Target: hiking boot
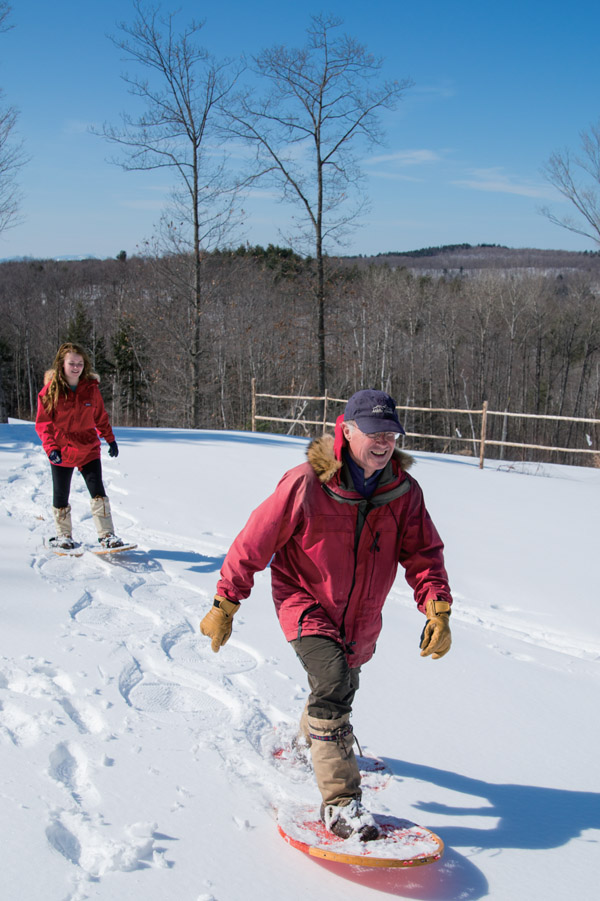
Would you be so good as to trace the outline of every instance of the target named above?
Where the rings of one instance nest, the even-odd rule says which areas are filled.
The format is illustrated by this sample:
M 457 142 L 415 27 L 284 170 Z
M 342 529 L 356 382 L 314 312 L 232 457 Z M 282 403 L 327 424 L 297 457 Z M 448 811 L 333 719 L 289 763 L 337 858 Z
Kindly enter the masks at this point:
M 322 800 L 325 806 L 343 804 L 360 797 L 361 776 L 353 749 L 354 739 L 352 727 L 349 722 L 349 713 L 333 719 L 323 719 L 308 715 L 308 736 L 313 767 Z
M 71 509 L 70 504 L 65 507 L 61 508 L 52 507 L 56 530 L 56 536 L 48 540 L 51 547 L 56 547 L 64 549 L 70 549 L 74 548 L 75 544 L 72 538 L 72 532 Z
M 124 542 L 119 538 L 113 534 L 110 534 L 98 539 L 100 546 L 105 549 L 111 549 L 121 547 L 124 545 Z
M 363 806 L 359 799 L 352 799 L 344 805 L 321 804 L 321 818 L 328 830 L 340 838 L 346 839 L 356 834 L 362 842 L 372 841 L 381 837 L 381 832 L 373 817 Z
M 77 546 L 71 536 L 65 535 L 58 535 L 58 536 L 50 538 L 48 542 L 49 546 L 53 548 L 58 548 L 68 550 L 73 549 Z

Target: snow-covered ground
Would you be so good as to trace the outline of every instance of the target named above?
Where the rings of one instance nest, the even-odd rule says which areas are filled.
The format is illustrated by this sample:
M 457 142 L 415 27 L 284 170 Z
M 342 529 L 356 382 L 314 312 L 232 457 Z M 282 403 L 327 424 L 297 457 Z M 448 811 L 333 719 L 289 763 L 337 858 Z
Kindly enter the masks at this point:
M 140 546 L 127 556 L 60 558 L 43 551 L 43 536 L 51 534 L 49 466 L 30 424 L 0 424 L 0 895 L 8 901 L 292 901 L 310 898 L 357 901 L 385 896 L 436 901 L 475 899 L 562 901 L 597 897 L 600 829 L 599 604 L 600 470 L 569 467 L 488 464 L 483 472 L 468 458 L 418 453 L 414 470 L 446 545 L 446 558 L 455 598 L 452 653 L 440 661 L 419 658 L 418 639 L 423 623 L 401 574 L 386 604 L 384 630 L 374 659 L 365 667 L 353 719 L 363 749 L 384 756 L 395 775 L 389 786 L 365 799 L 372 809 L 415 820 L 441 834 L 447 848 L 442 862 L 414 870 L 360 870 L 311 859 L 286 845 L 276 831 L 273 808 L 287 799 L 317 801 L 316 789 L 306 773 L 274 763 L 271 751 L 281 735 L 291 735 L 307 695 L 303 671 L 279 630 L 270 599 L 268 572 L 258 576 L 254 592 L 236 618 L 232 641 L 216 656 L 196 627 L 211 602 L 222 557 L 251 510 L 270 492 L 283 472 L 304 459 L 305 441 L 268 435 L 182 430 L 117 430 L 121 456 L 111 461 L 104 450 L 104 471 L 118 532 Z M 84 481 L 76 473 L 71 496 L 77 538 L 94 541 Z

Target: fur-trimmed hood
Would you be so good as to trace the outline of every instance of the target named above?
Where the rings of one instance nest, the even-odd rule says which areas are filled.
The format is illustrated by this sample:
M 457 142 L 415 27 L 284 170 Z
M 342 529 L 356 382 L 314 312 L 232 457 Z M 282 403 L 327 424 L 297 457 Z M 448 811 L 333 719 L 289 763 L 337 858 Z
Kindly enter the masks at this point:
M 342 459 L 337 457 L 334 447 L 336 442 L 331 434 L 312 440 L 307 449 L 307 459 L 321 483 L 327 484 L 341 468 L 343 464 Z M 402 471 L 407 471 L 414 462 L 414 458 L 396 447 L 392 459 L 395 460 Z

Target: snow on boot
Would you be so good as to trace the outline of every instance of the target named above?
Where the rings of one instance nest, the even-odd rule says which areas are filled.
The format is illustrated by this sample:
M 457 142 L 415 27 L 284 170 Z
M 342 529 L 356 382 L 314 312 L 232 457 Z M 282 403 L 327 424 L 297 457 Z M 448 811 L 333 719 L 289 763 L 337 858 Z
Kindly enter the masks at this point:
M 293 746 L 300 748 L 304 750 L 311 747 L 310 728 L 308 722 L 308 701 L 304 708 L 300 719 L 298 731 L 292 742 Z
M 99 543 L 102 548 L 108 549 L 121 547 L 125 544 L 122 540 L 113 534 L 109 534 L 98 538 Z
M 346 805 L 321 804 L 321 818 L 328 830 L 340 838 L 346 839 L 356 834 L 362 842 L 377 840 L 382 834 L 373 817 L 363 806 L 360 800 L 354 798 Z
M 74 549 L 76 546 L 74 540 L 69 536 L 62 536 L 58 536 L 52 537 L 48 540 L 48 546 L 52 548 L 58 548 L 67 550 Z
M 297 734 L 292 738 L 291 745 L 291 755 L 295 760 L 299 764 L 308 771 L 312 771 L 310 751 L 310 747 L 306 739 L 303 735 Z

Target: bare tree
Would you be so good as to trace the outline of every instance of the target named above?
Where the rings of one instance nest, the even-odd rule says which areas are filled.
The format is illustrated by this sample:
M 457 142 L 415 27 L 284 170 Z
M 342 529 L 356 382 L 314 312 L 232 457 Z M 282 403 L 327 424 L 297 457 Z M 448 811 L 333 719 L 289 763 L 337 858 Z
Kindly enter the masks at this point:
M 570 203 L 576 210 L 576 217 L 567 215 L 561 216 L 554 213 L 547 207 L 541 209 L 542 214 L 555 224 L 568 230 L 592 239 L 596 244 L 600 245 L 600 142 L 600 121 L 580 134 L 581 146 L 579 154 L 574 157 L 568 149 L 553 154 L 541 171 L 547 179 Z
M 16 175 L 25 162 L 22 143 L 14 139 L 15 129 L 18 115 L 14 108 L 10 107 L 4 108 L 0 107 L 0 233 L 18 223 L 18 219 L 20 199 L 20 191 L 15 179 Z M 3 93 L 0 89 L 0 105 L 3 99 Z
M 316 293 L 319 349 L 318 380 L 319 393 L 324 393 L 326 381 L 325 325 L 325 300 L 326 286 L 324 259 L 330 241 L 341 243 L 365 206 L 359 190 L 360 172 L 357 162 L 357 148 L 380 140 L 379 110 L 393 108 L 410 82 L 379 82 L 382 63 L 352 38 L 339 33 L 341 19 L 321 15 L 312 17 L 305 46 L 299 50 L 278 46 L 260 53 L 251 68 L 261 83 L 268 84 L 264 97 L 251 88 L 241 97 L 233 119 L 232 132 L 255 146 L 258 165 L 251 178 L 264 177 L 271 179 L 281 190 L 283 199 L 300 207 L 299 236 L 314 252 L 317 271 Z M 288 239 L 297 247 L 297 237 Z
M 122 156 L 116 162 L 128 171 L 166 169 L 172 170 L 176 177 L 171 206 L 163 218 L 161 248 L 178 254 L 189 252 L 192 262 L 189 289 L 189 339 L 187 343 L 190 365 L 190 419 L 193 426 L 199 427 L 198 396 L 200 388 L 200 360 L 202 352 L 202 255 L 222 241 L 235 216 L 235 194 L 226 182 L 225 161 L 217 146 L 216 137 L 220 109 L 236 81 L 237 74 L 228 61 L 218 62 L 195 41 L 204 24 L 193 21 L 179 33 L 175 33 L 174 12 L 161 17 L 159 7 L 145 6 L 141 0 L 134 0 L 135 19 L 132 25 L 123 23 L 119 26 L 123 37 L 111 39 L 129 60 L 141 66 L 147 77 L 122 76 L 131 94 L 142 101 L 145 111 L 136 117 L 123 113 L 121 127 L 105 125 L 98 134 L 123 149 Z
M 23 143 L 16 138 L 16 127 L 18 114 L 14 107 L 4 105 L 4 92 L 0 88 L 0 234 L 6 229 L 17 224 L 21 194 L 16 181 L 17 174 L 27 161 Z M 0 0 L 0 33 L 8 31 L 11 27 L 6 22 L 11 9 L 4 0 Z

